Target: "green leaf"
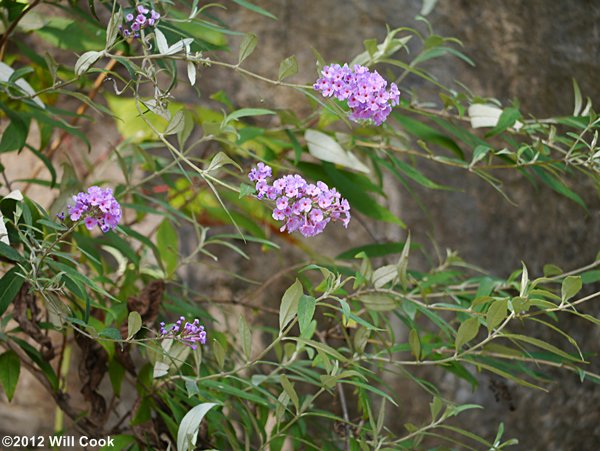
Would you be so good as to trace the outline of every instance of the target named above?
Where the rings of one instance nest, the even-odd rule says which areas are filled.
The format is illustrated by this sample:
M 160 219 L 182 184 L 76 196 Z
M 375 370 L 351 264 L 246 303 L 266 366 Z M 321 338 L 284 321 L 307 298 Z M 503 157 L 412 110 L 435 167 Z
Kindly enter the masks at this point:
M 316 305 L 316 298 L 302 294 L 299 300 L 298 311 L 298 316 L 300 331 L 302 335 L 309 327 L 313 317 Z
M 176 230 L 168 219 L 166 219 L 161 222 L 156 234 L 157 246 L 159 250 L 162 261 L 164 265 L 165 271 L 168 277 L 172 276 L 177 268 L 178 260 L 178 236 Z
M 128 340 L 134 337 L 137 332 L 141 329 L 142 325 L 142 319 L 140 314 L 136 311 L 129 312 L 128 321 Z
M 421 357 L 421 345 L 419 337 L 418 331 L 414 328 L 410 330 L 408 338 L 409 345 L 411 350 L 417 361 L 419 361 Z
M 264 9 L 260 7 L 253 4 L 246 0 L 233 0 L 234 2 L 243 7 L 248 9 L 249 10 L 270 18 L 277 21 L 277 17 L 271 13 Z
M 358 300 L 364 303 L 367 310 L 374 311 L 390 311 L 395 309 L 398 305 L 395 300 L 388 295 L 381 293 L 368 293 L 360 296 Z
M 24 259 L 19 253 L 18 251 L 9 245 L 2 241 L 0 241 L 0 256 L 5 257 L 5 258 L 15 262 L 22 262 Z M 0 215 L 0 221 L 3 219 Z
M 445 189 L 447 188 L 436 183 L 429 179 L 418 170 L 414 167 L 395 157 L 391 157 L 396 168 L 400 171 L 405 175 L 418 183 L 423 186 L 430 189 Z
M 20 150 L 25 146 L 29 131 L 30 121 L 28 117 L 19 115 L 13 111 L 8 111 L 4 110 L 11 121 L 2 134 L 0 141 L 0 153 L 2 153 L 14 150 Z
M 518 124 L 516 125 L 518 119 L 521 118 L 521 114 L 517 108 L 510 107 L 503 110 L 498 119 L 498 124 L 485 136 L 493 136 L 498 134 L 515 125 L 515 128 L 518 128 Z
M 543 267 L 543 271 L 544 277 L 550 277 L 559 275 L 563 273 L 563 270 L 559 267 L 553 264 L 545 264 Z
M 372 277 L 372 283 L 375 288 L 378 289 L 383 287 L 387 284 L 391 282 L 398 277 L 398 267 L 395 265 L 385 265 L 385 266 L 378 268 L 373 272 Z
M 225 357 L 225 351 L 223 347 L 219 341 L 215 339 L 213 339 L 212 346 L 213 353 L 217 362 L 218 367 L 221 371 L 224 367 Z
M 294 283 L 287 289 L 282 298 L 279 316 L 279 322 L 280 334 L 287 324 L 291 321 L 298 311 L 299 300 L 303 293 L 303 286 L 297 278 Z
M 469 318 L 461 324 L 458 330 L 455 341 L 455 346 L 458 351 L 461 347 L 465 344 L 473 339 L 477 336 L 480 326 L 479 319 L 475 317 Z
M 221 151 L 214 156 L 206 170 L 209 172 L 214 171 L 223 166 L 228 165 L 232 165 L 236 167 L 242 173 L 242 168 L 232 159 L 228 155 Z
M 349 201 L 352 207 L 369 217 L 391 223 L 397 224 L 404 228 L 406 227 L 404 223 L 391 212 L 387 209 L 379 204 L 348 178 L 338 171 L 331 165 L 327 165 L 325 168 L 326 173 L 332 181 L 337 190 Z
M 430 404 L 430 410 L 432 419 L 434 422 L 437 418 L 444 404 L 440 397 L 436 396 L 435 396 L 433 400 Z
M 293 385 L 285 375 L 280 375 L 280 382 L 284 390 L 289 397 L 297 411 L 299 411 L 300 407 L 299 403 L 299 399 Z
M 183 130 L 185 123 L 185 118 L 183 110 L 177 111 L 168 124 L 163 134 L 168 135 L 176 134 Z
M 585 203 L 580 196 L 570 189 L 562 182 L 556 178 L 552 176 L 539 167 L 533 167 L 532 169 L 540 179 L 552 189 L 558 193 L 570 199 L 578 204 L 587 211 L 587 207 Z
M 231 121 L 238 120 L 241 118 L 246 117 L 266 115 L 272 115 L 276 114 L 275 111 L 267 109 L 259 108 L 243 108 L 233 112 L 226 116 L 223 122 L 223 127 L 230 123 Z
M 79 76 L 85 73 L 90 67 L 94 63 L 103 56 L 103 52 L 95 51 L 88 51 L 81 55 L 77 61 L 75 65 L 74 70 L 75 74 Z
M 18 382 L 20 371 L 20 360 L 17 354 L 14 351 L 10 350 L 0 355 L 0 382 L 2 385 L 9 401 L 12 400 Z
M 490 332 L 502 322 L 507 317 L 508 311 L 507 309 L 508 305 L 508 299 L 501 299 L 493 302 L 490 306 L 487 313 L 486 318 L 488 330 Z
M 117 341 L 122 341 L 122 337 L 120 331 L 117 329 L 112 327 L 108 327 L 99 332 L 99 336 L 102 337 Z
M 568 276 L 563 280 L 561 290 L 561 298 L 564 303 L 576 295 L 582 288 L 582 278 L 579 276 Z
M 249 361 L 251 357 L 252 344 L 252 340 L 251 331 L 243 315 L 240 315 L 238 323 L 240 338 L 242 346 L 243 351 L 247 361 Z
M 108 366 L 109 378 L 115 394 L 119 398 L 121 394 L 121 389 L 125 374 L 125 368 L 115 359 L 113 359 Z
M 238 60 L 238 64 L 240 64 L 252 54 L 256 47 L 257 43 L 257 36 L 251 33 L 247 33 L 244 38 L 240 46 Z
M 505 338 L 525 342 L 546 350 L 563 358 L 567 360 L 578 362 L 583 362 L 579 357 L 573 356 L 558 348 L 554 346 L 539 339 L 527 336 L 515 334 L 503 334 L 502 337 Z
M 108 49 L 111 47 L 117 38 L 119 33 L 119 27 L 123 22 L 123 9 L 119 8 L 117 13 L 112 16 L 108 24 L 106 32 L 106 41 L 105 48 Z M 97 19 L 95 10 L 93 7 L 93 0 L 89 0 L 90 8 Z
M 296 74 L 298 71 L 298 64 L 295 56 L 290 56 L 282 61 L 280 64 L 278 74 L 278 80 L 281 81 L 284 79 Z
M 408 261 L 411 245 L 411 235 L 409 231 L 405 244 L 397 264 L 397 269 L 400 282 L 403 288 L 407 290 L 409 280 L 408 279 L 407 271 L 408 267 Z
M 460 158 L 464 160 L 464 152 L 456 142 L 449 137 L 441 133 L 433 128 L 426 125 L 421 122 L 406 116 L 396 113 L 392 113 L 393 118 L 400 123 L 407 132 L 424 141 L 429 144 L 430 143 L 436 144 L 445 148 L 451 151 Z
M 202 403 L 192 408 L 183 418 L 180 424 L 177 435 L 177 447 L 178 451 L 189 451 L 196 448 L 197 437 L 201 422 L 208 411 L 217 405 L 216 403 Z
M 202 388 L 215 390 L 220 395 L 224 394 L 231 395 L 237 398 L 245 399 L 254 403 L 262 406 L 269 407 L 268 401 L 262 397 L 255 394 L 244 391 L 230 385 L 226 383 L 222 380 L 218 381 L 208 380 L 202 380 Z
M 19 275 L 17 267 L 13 267 L 8 272 L 4 274 L 0 280 L 0 316 L 4 313 L 17 294 L 21 289 L 25 279 Z
M 401 253 L 405 245 L 404 243 L 396 242 L 388 242 L 386 243 L 369 244 L 363 246 L 355 247 L 343 252 L 336 257 L 336 259 L 354 259 L 359 252 L 364 252 L 366 256 L 373 258 L 392 254 Z
M 157 28 L 154 31 L 157 48 L 160 54 L 166 54 L 168 51 L 169 47 L 168 42 L 164 34 Z
M 346 362 L 348 359 L 342 354 L 330 346 L 323 343 L 308 339 L 305 339 L 301 337 L 286 337 L 282 340 L 289 341 L 294 341 L 301 344 L 305 345 L 310 346 L 342 362 Z
M 239 196 L 240 200 L 241 198 L 249 196 L 255 193 L 256 191 L 255 187 L 252 186 L 244 183 L 241 183 L 239 188 L 240 192 Z

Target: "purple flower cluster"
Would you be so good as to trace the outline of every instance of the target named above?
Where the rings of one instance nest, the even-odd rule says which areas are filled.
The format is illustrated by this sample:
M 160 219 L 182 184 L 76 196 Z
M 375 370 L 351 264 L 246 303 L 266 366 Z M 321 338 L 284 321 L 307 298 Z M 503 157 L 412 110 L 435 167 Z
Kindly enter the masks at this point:
M 133 13 L 126 14 L 125 19 L 127 27 L 120 26 L 120 30 L 125 37 L 128 38 L 132 36 L 135 38 L 141 37 L 139 31 L 150 26 L 155 26 L 158 22 L 160 18 L 160 14 L 154 10 L 149 9 L 142 5 L 138 5 Z
M 316 184 L 307 183 L 300 175 L 286 175 L 273 181 L 271 186 L 266 180 L 272 176 L 272 168 L 259 162 L 256 167 L 252 169 L 249 175 L 250 180 L 256 183 L 257 196 L 260 200 L 265 197 L 275 202 L 275 207 L 272 215 L 275 220 L 286 221 L 279 231 L 291 233 L 297 230 L 305 237 L 310 237 L 321 233 L 329 222 L 341 221 L 346 228 L 350 220 L 350 207 L 348 201 L 342 198 L 339 192 L 334 188 L 329 189 L 327 185 L 319 180 Z
M 98 225 L 104 233 L 116 228 L 122 215 L 120 206 L 114 197 L 110 188 L 101 188 L 96 186 L 92 186 L 85 192 L 81 192 L 71 198 L 75 205 L 67 205 L 67 213 L 72 221 L 78 221 L 82 218 L 88 230 L 91 230 Z
M 328 97 L 333 96 L 342 101 L 346 100 L 351 111 L 350 119 L 354 121 L 371 120 L 377 125 L 381 125 L 390 113 L 392 106 L 398 105 L 400 93 L 395 83 L 390 83 L 390 89 L 386 91 L 387 81 L 380 76 L 377 71 L 370 72 L 367 67 L 355 64 L 353 70 L 346 65 L 333 64 L 328 66 L 324 66 L 321 72 L 322 77 L 315 82 L 314 89 L 321 92 L 323 96 Z
M 177 322 L 166 329 L 164 321 L 160 323 L 160 333 L 163 338 L 172 338 L 180 341 L 195 350 L 197 347 L 196 343 L 205 344 L 206 342 L 206 332 L 203 326 L 199 325 L 199 320 L 195 319 L 192 324 L 186 321 L 182 328 L 183 321 L 185 321 L 185 317 L 181 316 Z

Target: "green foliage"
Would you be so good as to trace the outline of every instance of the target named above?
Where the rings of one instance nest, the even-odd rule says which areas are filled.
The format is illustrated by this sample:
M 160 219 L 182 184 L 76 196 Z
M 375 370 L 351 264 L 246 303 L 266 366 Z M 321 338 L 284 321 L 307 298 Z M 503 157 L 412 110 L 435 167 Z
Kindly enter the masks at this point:
M 31 153 L 39 162 L 27 177 L 1 166 L 0 245 L 0 383 L 9 401 L 17 391 L 21 365 L 34 373 L 63 411 L 89 436 L 107 432 L 117 410 L 131 412 L 114 436 L 116 448 L 239 449 L 281 449 L 287 442 L 295 449 L 415 449 L 446 446 L 499 449 L 516 444 L 516 439 L 503 440 L 504 426 L 500 423 L 496 437 L 482 437 L 447 420 L 480 405 L 459 405 L 439 392 L 435 378 L 426 379 L 413 369 L 425 366 L 463 380 L 475 389 L 486 372 L 533 389 L 545 389 L 558 369 L 577 374 L 583 383 L 600 383 L 600 376 L 586 369 L 589 357 L 560 321 L 567 315 L 577 316 L 596 328 L 600 321 L 578 308 L 598 296 L 599 261 L 568 272 L 549 264 L 537 279 L 524 266 L 505 278 L 482 275 L 452 252 L 426 268 L 414 269 L 411 255 L 424 249 L 407 234 L 404 242 L 347 243 L 335 258 L 325 258 L 317 244 L 283 233 L 246 178 L 250 167 L 261 160 L 278 172 L 298 173 L 336 188 L 351 204 L 353 215 L 368 227 L 378 220 L 403 229 L 409 226 L 388 206 L 386 174 L 412 196 L 413 189 L 454 189 L 430 178 L 421 163 L 440 165 L 483 179 L 510 200 L 502 184 L 502 172 L 514 171 L 587 208 L 572 184 L 582 175 L 598 185 L 600 149 L 597 142 L 600 120 L 574 81 L 575 104 L 572 116 L 538 119 L 512 105 L 508 106 L 442 85 L 422 63 L 447 56 L 472 64 L 455 39 L 412 28 L 390 29 L 382 42 L 368 38 L 353 62 L 391 71 L 404 94 L 385 125 L 351 124 L 341 103 L 314 93 L 311 79 L 300 85 L 286 81 L 300 71 L 294 55 L 281 61 L 277 74 L 259 74 L 245 69 L 243 63 L 263 56 L 256 34 L 233 31 L 210 10 L 222 4 L 154 2 L 162 17 L 157 26 L 142 29 L 142 40 L 126 39 L 118 32 L 125 13 L 116 2 L 90 2 L 44 3 L 49 15 L 42 21 L 32 3 L 9 2 L 6 19 L 11 31 L 0 42 L 0 116 L 6 125 L 0 143 L 1 154 Z M 305 117 L 289 110 L 235 104 L 226 92 L 208 93 L 215 102 L 206 102 L 202 77 L 210 66 L 303 93 L 311 110 Z M 92 184 L 111 186 L 126 215 L 117 230 L 103 234 L 85 229 L 80 222 L 55 219 L 74 194 Z M 109 373 L 113 411 L 103 412 L 94 402 L 81 411 L 69 402 L 68 392 L 81 390 L 65 383 L 78 366 L 71 352 L 76 345 L 83 359 L 100 363 L 79 376 L 87 401 L 107 395 L 93 383 Z M 431 422 L 395 424 L 404 394 L 386 382 L 385 373 L 404 375 L 407 387 L 429 402 Z M 195 348 L 158 330 L 159 320 L 169 325 L 180 316 L 195 317 L 208 329 L 207 345 Z M 255 262 L 261 253 L 281 263 L 280 271 L 255 281 L 225 264 L 234 256 Z M 194 284 L 195 274 L 208 269 L 235 276 L 234 293 L 229 299 Z M 59 168 L 56 153 L 70 136 L 99 152 L 67 157 Z M 439 92 L 440 106 L 421 102 L 408 81 L 409 74 Z M 118 138 L 107 147 L 88 138 L 90 128 L 109 127 Z M 276 16 L 249 1 L 233 0 L 237 6 L 275 20 Z M 48 187 L 47 199 L 28 198 L 30 186 Z M 286 263 L 285 248 L 293 248 L 304 264 Z M 552 343 L 533 336 L 540 327 L 555 337 Z M 229 39 L 239 34 L 242 44 L 229 56 Z M 57 417 L 55 433 L 65 433 L 65 424 Z M 436 2 L 426 1 L 422 13 L 426 16 Z M 103 122 L 91 122 L 90 107 Z M 52 56 L 63 48 L 59 64 Z M 10 187 L 19 180 L 23 192 Z M 290 287 L 275 294 L 282 282 Z M 36 39 L 20 39 L 28 32 Z

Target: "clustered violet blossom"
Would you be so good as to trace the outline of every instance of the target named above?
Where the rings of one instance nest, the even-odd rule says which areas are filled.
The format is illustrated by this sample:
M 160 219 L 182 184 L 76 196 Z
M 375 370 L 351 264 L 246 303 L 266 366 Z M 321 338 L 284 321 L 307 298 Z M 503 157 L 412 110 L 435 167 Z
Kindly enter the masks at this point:
M 132 36 L 135 38 L 141 37 L 139 31 L 150 26 L 155 26 L 158 22 L 160 18 L 160 14 L 153 9 L 149 9 L 142 5 L 138 5 L 133 13 L 128 13 L 125 17 L 126 27 L 120 26 L 120 30 L 125 37 L 128 38 Z
M 328 66 L 324 66 L 321 72 L 322 77 L 315 82 L 314 89 L 321 92 L 324 97 L 334 96 L 341 101 L 347 101 L 348 105 L 351 110 L 350 119 L 356 122 L 363 120 L 371 120 L 377 125 L 381 125 L 391 112 L 391 107 L 398 105 L 400 93 L 396 84 L 391 82 L 389 90 L 386 90 L 387 82 L 377 71 L 370 72 L 367 67 L 355 64 L 352 70 L 348 65 L 333 64 Z
M 252 169 L 249 175 L 250 180 L 256 183 L 257 198 L 261 200 L 265 197 L 275 202 L 275 207 L 272 215 L 275 220 L 286 221 L 279 231 L 291 233 L 297 230 L 305 237 L 310 237 L 321 233 L 329 222 L 341 221 L 346 228 L 350 220 L 350 207 L 348 201 L 342 198 L 335 188 L 330 188 L 324 183 L 320 181 L 315 184 L 308 183 L 299 175 L 286 175 L 273 181 L 271 186 L 266 180 L 272 176 L 272 168 L 259 162 L 256 167 Z
M 81 192 L 72 197 L 74 205 L 67 205 L 67 213 L 72 221 L 78 221 L 82 218 L 88 230 L 91 230 L 98 225 L 104 233 L 116 228 L 120 220 L 122 214 L 120 205 L 114 197 L 110 188 L 101 188 L 96 186 L 92 186 L 85 192 Z M 59 215 L 60 220 L 64 218 L 64 215 Z
M 160 323 L 160 333 L 163 338 L 172 338 L 180 341 L 195 350 L 197 347 L 196 343 L 205 344 L 206 342 L 206 332 L 203 326 L 199 325 L 199 320 L 195 319 L 192 323 L 186 321 L 182 328 L 183 321 L 185 321 L 185 317 L 181 316 L 177 322 L 166 329 L 164 321 Z

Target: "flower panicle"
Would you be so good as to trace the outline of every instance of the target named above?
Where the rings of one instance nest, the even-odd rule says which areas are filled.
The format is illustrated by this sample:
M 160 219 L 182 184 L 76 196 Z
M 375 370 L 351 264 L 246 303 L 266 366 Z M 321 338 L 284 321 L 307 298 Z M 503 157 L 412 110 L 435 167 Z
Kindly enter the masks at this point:
M 281 233 L 286 230 L 291 233 L 297 230 L 305 237 L 311 237 L 322 233 L 329 222 L 341 221 L 346 229 L 350 220 L 350 205 L 335 188 L 329 188 L 324 182 L 319 181 L 315 184 L 309 183 L 299 175 L 286 175 L 275 180 L 270 185 L 267 180 L 272 177 L 272 168 L 263 163 L 259 163 L 249 173 L 249 179 L 255 183 L 258 199 L 266 198 L 276 203 L 272 215 L 275 220 L 284 221 L 284 225 L 280 229 Z
M 194 350 L 197 349 L 197 343 L 204 345 L 206 342 L 207 334 L 200 322 L 198 318 L 191 322 L 186 321 L 185 317 L 181 316 L 175 323 L 167 327 L 164 322 L 160 322 L 160 334 L 162 338 L 172 338 L 180 341 Z
M 157 11 L 148 8 L 141 4 L 136 7 L 134 11 L 125 15 L 125 28 L 122 24 L 119 28 L 125 38 L 140 38 L 140 30 L 150 27 L 156 26 L 161 16 Z
M 371 72 L 366 66 L 356 65 L 352 68 L 347 65 L 332 64 L 322 68 L 321 76 L 313 85 L 314 89 L 321 92 L 324 97 L 334 97 L 341 101 L 346 101 L 351 110 L 350 119 L 356 122 L 364 120 L 372 120 L 376 125 L 380 125 L 386 120 L 394 106 L 398 105 L 400 93 L 395 83 L 391 83 L 387 90 L 387 81 L 376 71 Z
M 67 215 L 71 221 L 79 221 L 83 219 L 84 224 L 88 230 L 92 230 L 97 226 L 105 233 L 116 228 L 121 218 L 122 214 L 120 205 L 114 197 L 111 189 L 92 186 L 85 192 L 80 192 L 72 197 L 73 204 L 67 205 Z M 60 213 L 56 216 L 62 221 L 66 218 L 64 213 Z

